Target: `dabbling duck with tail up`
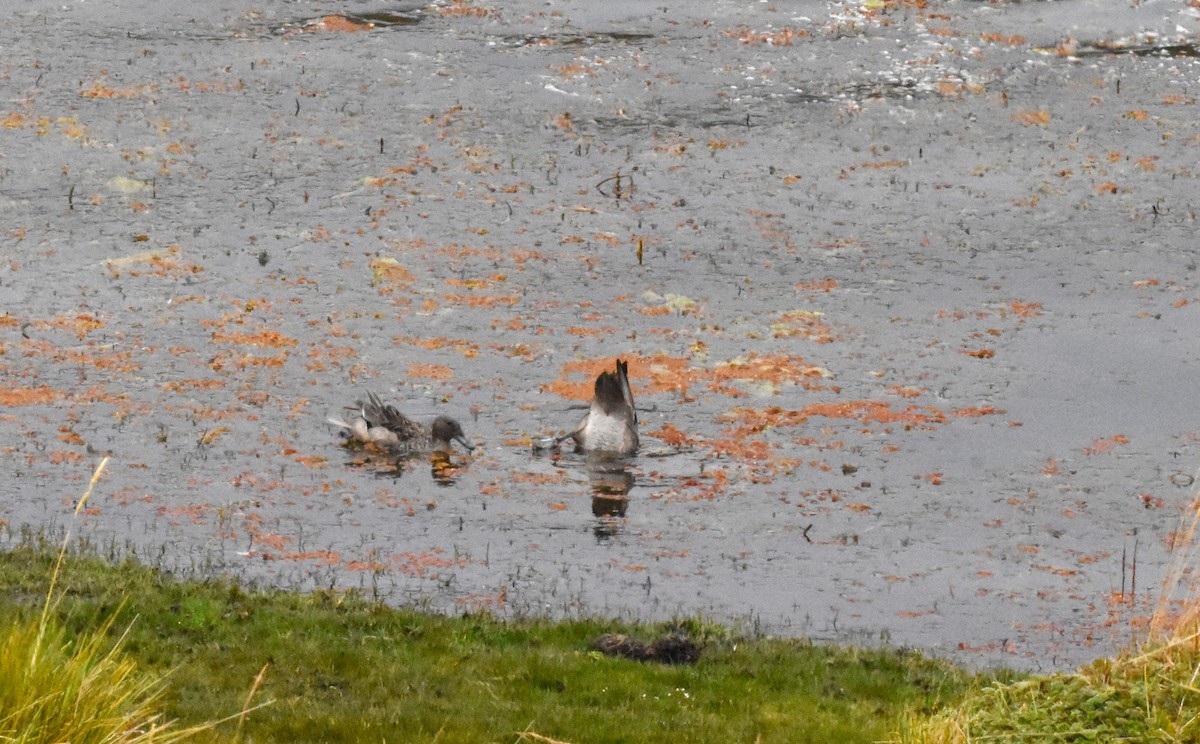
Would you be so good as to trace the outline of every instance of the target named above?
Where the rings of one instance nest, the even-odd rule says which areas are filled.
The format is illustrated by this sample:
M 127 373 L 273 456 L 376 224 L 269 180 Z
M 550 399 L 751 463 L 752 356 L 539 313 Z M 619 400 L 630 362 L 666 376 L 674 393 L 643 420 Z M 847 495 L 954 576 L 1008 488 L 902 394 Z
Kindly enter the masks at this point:
M 574 439 L 577 450 L 625 455 L 634 453 L 639 446 L 638 419 L 628 378 L 628 364 L 618 358 L 614 371 L 607 371 L 600 374 L 595 381 L 594 395 L 588 413 L 576 429 L 560 438 L 560 442 L 568 438 Z

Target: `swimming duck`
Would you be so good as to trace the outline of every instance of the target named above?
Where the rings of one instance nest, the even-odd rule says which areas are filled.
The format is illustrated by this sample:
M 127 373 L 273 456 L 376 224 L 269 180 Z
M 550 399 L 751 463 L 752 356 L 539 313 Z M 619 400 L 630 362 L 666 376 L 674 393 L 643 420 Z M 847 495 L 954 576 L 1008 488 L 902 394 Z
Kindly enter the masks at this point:
M 452 449 L 452 441 L 458 441 L 470 452 L 475 446 L 468 441 L 460 424 L 453 418 L 443 415 L 439 416 L 427 427 L 407 417 L 393 406 L 383 403 L 376 394 L 368 392 L 368 402 L 356 401 L 356 405 L 348 409 L 358 411 L 358 416 L 350 422 L 331 417 L 327 422 L 340 428 L 346 437 L 365 443 L 372 443 L 383 448 L 395 451 L 410 452 L 448 451 Z
M 577 450 L 601 452 L 625 455 L 632 454 L 639 447 L 638 421 L 627 373 L 627 362 L 617 359 L 615 371 L 607 371 L 600 374 L 595 381 L 594 394 L 589 411 L 577 429 L 559 438 L 560 442 L 568 438 L 575 440 Z

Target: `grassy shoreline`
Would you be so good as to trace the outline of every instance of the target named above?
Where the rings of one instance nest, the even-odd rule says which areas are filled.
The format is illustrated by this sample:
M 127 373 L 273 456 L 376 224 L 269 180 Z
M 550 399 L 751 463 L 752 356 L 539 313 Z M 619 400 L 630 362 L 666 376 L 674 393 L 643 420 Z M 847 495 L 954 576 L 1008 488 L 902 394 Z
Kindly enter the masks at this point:
M 902 650 L 818 646 L 802 640 L 733 637 L 722 628 L 690 619 L 679 624 L 703 649 L 697 664 L 671 666 L 602 655 L 591 646 L 600 635 L 614 632 L 649 641 L 668 632 L 664 626 L 640 626 L 604 621 L 500 621 L 484 615 L 446 617 L 387 607 L 351 593 L 250 590 L 227 580 L 179 581 L 130 560 L 115 566 L 95 557 L 68 555 L 62 566 L 53 616 L 71 634 L 85 634 L 108 623 L 113 639 L 125 634 L 121 652 L 147 674 L 166 675 L 160 705 L 165 717 L 188 727 L 237 715 L 253 689 L 252 705 L 271 702 L 242 721 L 231 720 L 196 735 L 197 741 L 316 742 L 359 741 L 515 742 L 523 739 L 580 742 L 720 741 L 867 742 L 891 738 L 912 710 L 925 715 L 956 702 L 981 679 L 949 664 Z M 49 550 L 21 547 L 0 554 L 0 622 L 35 622 L 47 593 L 56 555 Z
M 0 740 L 17 742 L 160 742 L 540 742 L 552 744 L 607 742 L 904 742 L 908 744 L 963 744 L 969 742 L 1200 742 L 1200 601 L 1163 601 L 1144 642 L 1065 674 L 1025 675 L 1010 671 L 972 672 L 912 651 L 812 644 L 806 640 L 737 636 L 724 627 L 689 618 L 667 625 L 635 625 L 608 620 L 498 620 L 482 613 L 450 617 L 384 606 L 358 592 L 249 589 L 229 579 L 179 580 L 129 559 L 116 565 L 95 556 L 54 551 L 36 541 L 0 554 Z M 642 661 L 601 653 L 603 649 L 645 652 L 647 641 L 692 664 Z M 1179 557 L 1180 577 L 1193 560 Z

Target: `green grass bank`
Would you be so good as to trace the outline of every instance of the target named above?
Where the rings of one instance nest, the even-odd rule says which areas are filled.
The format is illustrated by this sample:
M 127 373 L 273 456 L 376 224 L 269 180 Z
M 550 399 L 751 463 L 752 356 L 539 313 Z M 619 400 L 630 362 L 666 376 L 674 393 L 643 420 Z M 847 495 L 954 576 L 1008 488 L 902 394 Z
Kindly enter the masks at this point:
M 15 742 L 283 742 L 539 742 L 551 744 L 610 742 L 903 742 L 907 744 L 1078 742 L 1200 742 L 1200 601 L 1163 599 L 1143 644 L 1066 674 L 972 673 L 910 651 L 814 645 L 804 640 L 736 637 L 723 627 L 688 618 L 669 626 L 635 626 L 608 621 L 500 621 L 486 615 L 447 617 L 389 608 L 357 594 L 250 589 L 224 579 L 183 582 L 130 560 L 116 566 L 96 557 L 69 554 L 56 572 L 57 553 L 42 545 L 0 553 L 0 740 Z M 614 633 L 647 641 L 682 632 L 701 648 L 696 663 L 671 665 L 605 655 L 595 648 L 598 637 Z
M 637 627 L 602 621 L 500 621 L 481 615 L 448 618 L 389 608 L 351 594 L 250 590 L 224 580 L 178 581 L 132 561 L 115 566 L 97 558 L 68 555 L 62 567 L 51 615 L 68 639 L 104 629 L 140 674 L 163 680 L 157 705 L 165 718 L 185 727 L 235 717 L 194 735 L 194 741 L 297 742 L 676 742 L 869 742 L 890 739 L 914 710 L 921 716 L 959 700 L 973 684 L 969 674 L 914 652 L 817 646 L 801 640 L 732 637 L 723 628 L 692 620 L 681 624 L 703 649 L 697 664 L 672 666 L 603 655 L 590 646 L 600 634 L 618 632 L 649 641 L 666 633 L 665 627 Z M 0 555 L 0 627 L 38 625 L 56 558 L 53 551 L 22 547 Z M 268 702 L 238 722 L 238 711 Z

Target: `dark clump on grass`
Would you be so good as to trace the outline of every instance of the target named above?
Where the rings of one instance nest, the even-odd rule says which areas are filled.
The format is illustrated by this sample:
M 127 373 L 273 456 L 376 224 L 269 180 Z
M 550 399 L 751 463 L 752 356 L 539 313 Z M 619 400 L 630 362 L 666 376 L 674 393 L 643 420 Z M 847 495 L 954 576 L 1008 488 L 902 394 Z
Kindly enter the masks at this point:
M 352 593 L 250 590 L 226 580 L 178 581 L 130 561 L 115 566 L 98 559 L 76 556 L 66 559 L 59 582 L 64 594 L 55 609 L 56 621 L 73 634 L 103 627 L 127 629 L 122 652 L 150 673 L 168 673 L 159 700 L 164 717 L 186 724 L 237 718 L 196 735 L 198 741 L 309 742 L 514 742 L 520 740 L 575 742 L 872 742 L 896 730 L 906 709 L 935 711 L 959 698 L 971 679 L 963 671 L 908 651 L 817 646 L 801 640 L 738 638 L 718 626 L 686 620 L 667 626 L 634 626 L 605 621 L 501 621 L 482 614 L 451 618 L 385 607 Z M 0 555 L 0 620 L 30 615 L 43 592 L 54 557 L 36 549 L 20 548 Z M 605 632 L 650 639 L 681 632 L 703 644 L 705 654 L 693 664 L 643 664 L 589 649 L 591 641 Z M 239 716 L 252 692 L 255 703 L 272 703 L 243 717 Z
M 699 660 L 701 651 L 699 645 L 685 635 L 673 631 L 651 643 L 640 642 L 618 633 L 605 633 L 590 644 L 592 648 L 610 656 L 618 656 L 638 661 L 657 662 L 668 664 L 694 664 Z

